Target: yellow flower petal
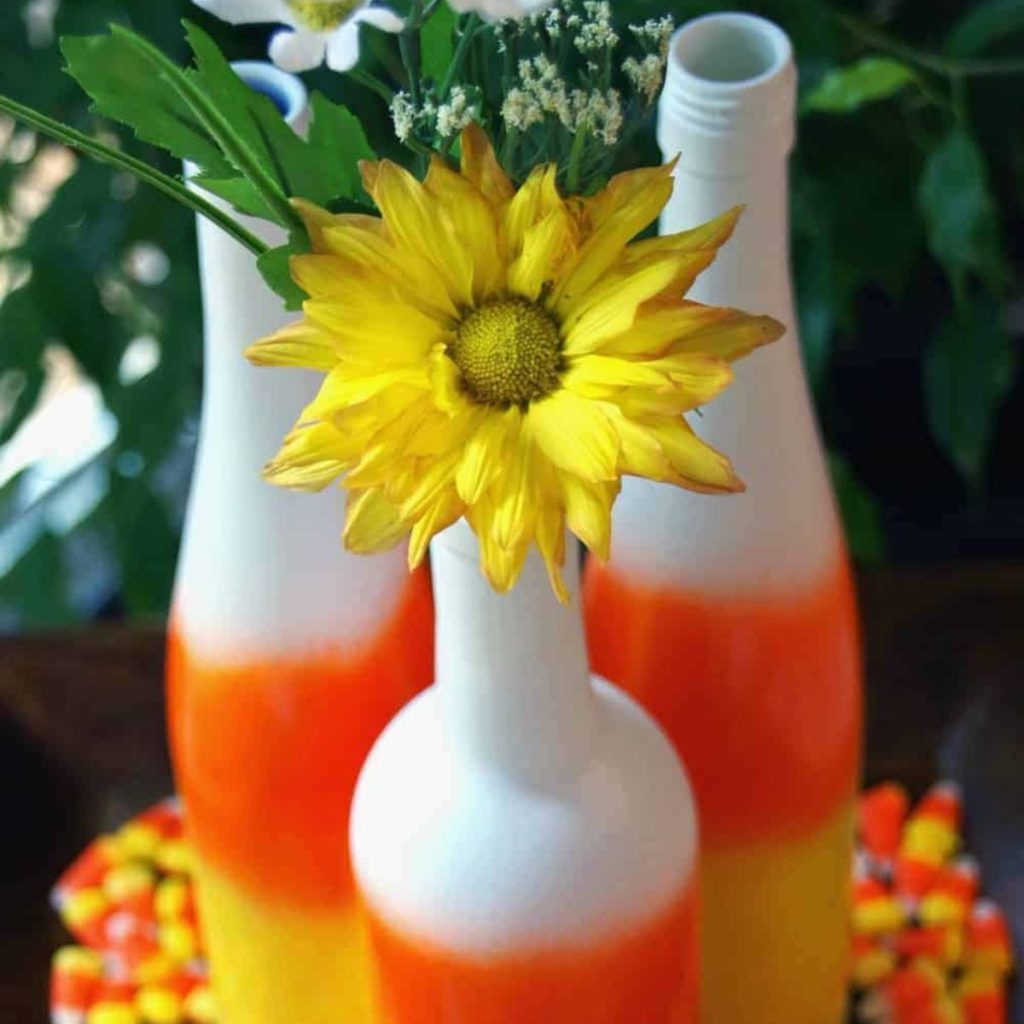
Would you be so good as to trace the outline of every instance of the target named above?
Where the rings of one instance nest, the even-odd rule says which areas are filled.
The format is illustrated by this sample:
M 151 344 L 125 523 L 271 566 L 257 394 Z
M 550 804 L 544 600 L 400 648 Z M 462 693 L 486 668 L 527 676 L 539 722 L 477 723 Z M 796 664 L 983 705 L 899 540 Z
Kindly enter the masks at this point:
M 643 261 L 653 255 L 669 253 L 681 254 L 711 251 L 715 252 L 730 239 L 743 212 L 743 206 L 736 206 L 708 222 L 693 229 L 643 240 L 635 243 L 626 250 L 623 262 L 627 265 Z
M 498 229 L 494 209 L 479 190 L 469 181 L 449 168 L 441 158 L 434 155 L 424 186 L 437 202 L 437 215 L 444 219 L 463 248 L 470 268 L 472 297 L 478 302 L 500 290 L 504 286 L 505 271 L 498 246 Z
M 246 351 L 246 356 L 253 365 L 266 366 L 295 366 L 328 372 L 336 366 L 339 360 L 337 348 L 330 334 L 305 320 L 286 327 L 249 347 Z
M 655 357 L 671 351 L 702 353 L 732 361 L 777 338 L 784 332 L 784 327 L 770 317 L 754 316 L 732 309 L 708 306 L 692 302 L 666 301 L 657 300 L 641 307 L 634 322 L 625 332 L 602 342 L 597 350 L 604 354 L 629 357 L 642 356 Z
M 520 428 L 522 415 L 519 409 L 513 408 L 496 415 L 482 417 L 479 425 L 469 437 L 455 477 L 456 488 L 461 498 L 469 505 L 478 502 L 492 482 L 505 471 L 505 459 L 507 447 Z
M 566 520 L 560 496 L 558 476 L 552 468 L 540 464 L 537 468 L 539 498 L 536 513 L 536 543 L 547 568 L 550 583 L 557 598 L 563 604 L 569 604 L 570 595 L 565 583 L 562 572 L 566 557 L 566 547 L 565 540 Z M 574 548 L 572 555 L 577 556 Z
M 657 218 L 672 193 L 671 165 L 656 168 L 646 168 L 618 175 L 588 204 L 588 211 L 594 230 L 581 245 L 576 263 L 553 295 L 553 304 L 561 316 L 569 317 L 601 276 L 618 262 L 627 243 Z
M 572 532 L 599 558 L 606 561 L 610 555 L 611 532 L 611 506 L 620 489 L 617 483 L 594 484 L 580 479 L 570 474 L 563 474 L 561 483 L 565 500 L 567 524 Z
M 474 184 L 493 206 L 497 207 L 510 199 L 515 191 L 511 182 L 498 163 L 490 141 L 481 127 L 474 122 L 461 132 L 461 174 Z
M 574 233 L 572 221 L 564 206 L 554 208 L 540 221 L 527 229 L 524 236 L 520 254 L 511 264 L 508 274 L 508 286 L 511 291 L 535 301 L 544 287 L 555 278 L 572 246 Z
M 406 170 L 388 161 L 381 161 L 373 175 L 371 195 L 383 216 L 389 232 L 398 247 L 412 251 L 430 262 L 444 282 L 450 297 L 457 306 L 471 304 L 473 297 L 473 267 L 469 254 L 446 217 L 440 216 L 435 197 Z
M 565 208 L 564 203 L 558 193 L 556 182 L 557 167 L 553 165 L 541 165 L 534 169 L 506 208 L 502 224 L 502 235 L 508 260 L 514 261 L 522 252 L 527 232 L 554 211 Z
M 591 290 L 584 301 L 578 304 L 576 311 L 562 323 L 565 336 L 565 350 L 568 355 L 580 355 L 598 350 L 606 340 L 626 332 L 635 321 L 640 306 L 667 288 L 676 277 L 679 261 L 678 257 L 670 256 L 649 263 L 630 275 L 610 277 Z
M 263 474 L 267 480 L 280 486 L 304 491 L 319 491 L 335 480 L 352 464 L 358 453 L 329 423 L 300 424 L 288 434 L 280 451 L 266 466 Z
M 408 563 L 410 570 L 415 570 L 423 561 L 426 556 L 431 538 L 453 524 L 465 512 L 465 505 L 453 491 L 446 491 L 439 494 L 428 508 L 423 511 L 416 520 L 411 530 L 408 553 Z
M 678 477 L 677 483 L 692 490 L 710 493 L 720 493 L 742 491 L 745 487 L 736 475 L 728 458 L 701 440 L 682 418 L 673 417 L 649 421 L 645 425 L 657 440 L 667 460 Z
M 619 447 L 618 437 L 606 414 L 598 404 L 579 397 L 564 389 L 530 406 L 526 419 L 526 432 L 535 439 L 541 450 L 556 466 L 589 481 L 611 480 L 615 478 Z
M 338 223 L 324 230 L 324 246 L 329 253 L 345 261 L 341 267 L 352 266 L 346 276 L 357 276 L 362 280 L 385 279 L 390 287 L 396 289 L 405 302 L 436 318 L 441 318 L 449 321 L 457 317 L 458 312 L 440 275 L 431 263 L 416 253 L 394 246 L 384 230 L 377 230 L 352 223 Z M 383 229 L 383 222 L 369 217 L 379 229 Z
M 393 548 L 409 531 L 408 526 L 401 520 L 396 507 L 377 488 L 349 494 L 343 538 L 347 547 L 355 553 L 373 553 Z

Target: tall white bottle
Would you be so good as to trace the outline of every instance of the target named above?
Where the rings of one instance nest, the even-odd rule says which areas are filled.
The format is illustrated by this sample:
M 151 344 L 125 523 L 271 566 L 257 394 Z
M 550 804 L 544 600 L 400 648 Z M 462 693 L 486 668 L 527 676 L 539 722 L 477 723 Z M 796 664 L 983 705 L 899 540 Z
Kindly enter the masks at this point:
M 680 154 L 673 195 L 660 223 L 665 234 L 694 226 L 740 203 L 747 207 L 734 237 L 692 290 L 692 299 L 772 315 L 789 327 L 785 338 L 736 365 L 736 384 L 700 414 L 699 433 L 731 457 L 749 489 L 742 495 L 713 499 L 629 478 L 615 507 L 613 553 L 608 566 L 589 565 L 585 596 L 593 668 L 637 696 L 668 730 L 693 779 L 702 827 L 703 1019 L 708 1024 L 832 1024 L 841 1018 L 846 956 L 850 815 L 859 765 L 860 687 L 856 620 L 844 545 L 801 363 L 790 284 L 786 161 L 794 139 L 795 72 L 789 40 L 777 26 L 751 15 L 723 14 L 694 20 L 675 36 L 659 114 L 658 139 L 666 160 Z
M 695 894 L 696 833 L 689 786 L 667 739 L 631 699 L 588 673 L 578 598 L 578 570 L 572 546 L 566 573 L 574 604 L 558 605 L 539 556 L 532 553 L 513 592 L 498 596 L 480 573 L 477 542 L 463 521 L 433 541 L 432 560 L 437 608 L 437 681 L 393 721 L 370 754 L 357 788 L 350 841 L 357 884 L 374 939 L 383 1020 L 391 1024 L 547 1024 L 558 1019 L 580 1024 L 679 1024 L 695 1020 L 696 945 Z
M 249 252 L 208 221 L 198 222 L 205 323 L 204 396 L 199 444 L 173 604 L 168 661 L 169 717 L 176 774 L 196 855 L 202 914 L 217 993 L 231 1024 L 329 1024 L 368 1021 L 367 966 L 356 920 L 347 851 L 348 808 L 359 768 L 381 728 L 431 678 L 432 628 L 428 580 L 422 574 L 410 580 L 401 551 L 369 559 L 345 553 L 340 538 L 344 499 L 337 489 L 318 495 L 288 493 L 263 482 L 260 472 L 318 386 L 314 373 L 252 368 L 243 357 L 246 346 L 294 319 L 264 283 Z M 306 113 L 306 95 L 300 81 L 261 63 L 237 67 L 251 85 L 269 93 L 299 128 Z M 282 232 L 254 219 L 245 225 L 273 246 L 283 242 Z

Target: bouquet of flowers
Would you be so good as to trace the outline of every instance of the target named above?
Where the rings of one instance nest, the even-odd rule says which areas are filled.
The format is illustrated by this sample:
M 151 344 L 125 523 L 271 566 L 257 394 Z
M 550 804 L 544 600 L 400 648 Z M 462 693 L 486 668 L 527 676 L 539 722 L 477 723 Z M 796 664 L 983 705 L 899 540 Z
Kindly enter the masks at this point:
M 730 363 L 783 333 L 773 319 L 687 301 L 683 295 L 731 234 L 740 210 L 680 234 L 636 240 L 653 224 L 672 191 L 671 166 L 630 168 L 631 141 L 652 110 L 660 90 L 673 25 L 668 17 L 620 26 L 606 0 L 450 0 L 412 0 L 401 10 L 347 0 L 195 0 L 201 7 L 231 23 L 271 22 L 270 59 L 287 70 L 304 71 L 326 62 L 360 98 L 361 117 L 323 93 L 314 93 L 306 137 L 295 134 L 271 99 L 250 89 L 199 26 L 185 23 L 195 63 L 183 68 L 127 27 L 113 26 L 107 35 L 63 40 L 68 70 L 92 97 L 96 110 L 199 169 L 189 185 L 5 97 L 0 109 L 95 158 L 119 166 L 211 219 L 252 251 L 268 284 L 302 319 L 250 349 L 258 364 L 304 366 L 324 373 L 323 385 L 266 471 L 270 481 L 293 488 L 320 489 L 338 480 L 349 494 L 344 540 L 352 550 L 370 553 L 409 539 L 409 564 L 422 562 L 432 535 L 465 516 L 479 539 L 483 572 L 499 591 L 513 586 L 530 546 L 539 547 L 560 597 L 566 526 L 599 556 L 609 548 L 611 508 L 624 473 L 701 491 L 728 492 L 742 488 L 727 458 L 700 440 L 684 417 L 729 386 Z M 266 219 L 287 230 L 287 245 L 270 250 L 230 211 Z M 391 131 L 382 131 L 381 103 L 387 103 Z

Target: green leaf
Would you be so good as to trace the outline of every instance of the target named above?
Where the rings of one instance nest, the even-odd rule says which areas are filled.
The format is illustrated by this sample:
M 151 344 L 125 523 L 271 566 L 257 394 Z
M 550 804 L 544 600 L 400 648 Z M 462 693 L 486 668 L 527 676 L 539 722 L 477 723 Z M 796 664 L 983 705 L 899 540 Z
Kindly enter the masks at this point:
M 93 110 L 103 116 L 127 125 L 140 140 L 162 147 L 178 159 L 192 161 L 214 177 L 231 176 L 237 174 L 203 126 L 165 78 L 153 73 L 152 65 L 129 47 L 122 36 L 104 35 L 87 37 L 66 37 L 60 41 L 67 71 L 93 100 Z
M 250 181 L 242 177 L 218 178 L 204 174 L 198 174 L 189 179 L 196 185 L 229 203 L 237 212 L 270 221 L 276 221 L 274 213 Z
M 919 203 L 927 225 L 929 249 L 946 271 L 958 292 L 962 292 L 968 271 L 974 271 L 996 286 L 1004 279 L 1003 260 L 999 242 L 996 205 L 990 192 L 982 154 L 978 146 L 962 127 L 956 126 L 930 155 L 925 165 L 919 191 Z
M 853 559 L 861 565 L 879 565 L 886 561 L 886 538 L 879 504 L 863 484 L 847 460 L 838 452 L 830 452 L 829 465 L 833 486 L 843 521 L 848 545 Z
M 453 37 L 458 18 L 454 10 L 446 3 L 440 3 L 423 29 L 420 37 L 422 74 L 438 83 L 443 80 L 451 63 L 454 50 Z
M 179 538 L 170 523 L 166 508 L 152 491 L 144 477 L 125 477 L 115 472 L 110 477 L 110 491 L 102 506 L 111 519 L 115 542 L 120 557 L 122 573 L 121 590 L 127 610 L 134 616 L 162 616 L 168 607 L 176 565 Z
M 951 56 L 961 58 L 970 58 L 986 50 L 991 44 L 1024 30 L 1024 0 L 987 0 L 987 2 L 972 3 L 969 10 L 954 24 L 945 40 L 944 51 Z
M 311 102 L 312 120 L 309 131 L 308 149 L 314 165 L 329 172 L 328 190 L 332 193 L 321 205 L 326 205 L 340 198 L 355 199 L 364 196 L 358 165 L 361 160 L 375 160 L 375 154 L 366 137 L 359 119 L 346 108 L 333 102 L 318 92 L 313 94 Z
M 889 58 L 866 57 L 855 64 L 834 70 L 827 74 L 820 84 L 807 95 L 803 102 L 803 110 L 837 114 L 852 113 L 868 103 L 890 98 L 916 79 L 915 73 L 909 66 Z
M 65 584 L 65 568 L 60 539 L 45 529 L 11 568 L 0 575 L 0 613 L 11 611 L 21 629 L 51 628 L 69 623 L 74 617 L 68 601 Z
M 257 266 L 269 286 L 284 300 L 286 310 L 295 311 L 300 309 L 307 296 L 291 277 L 290 260 L 295 250 L 292 245 L 285 245 L 269 251 L 258 259 Z
M 940 327 L 926 356 L 924 375 L 926 410 L 932 433 L 962 475 L 973 485 L 980 485 L 992 434 L 1000 407 L 1013 382 L 1016 361 L 1011 341 L 1000 321 L 1000 309 L 992 297 L 979 291 L 968 297 L 963 313 L 951 315 Z

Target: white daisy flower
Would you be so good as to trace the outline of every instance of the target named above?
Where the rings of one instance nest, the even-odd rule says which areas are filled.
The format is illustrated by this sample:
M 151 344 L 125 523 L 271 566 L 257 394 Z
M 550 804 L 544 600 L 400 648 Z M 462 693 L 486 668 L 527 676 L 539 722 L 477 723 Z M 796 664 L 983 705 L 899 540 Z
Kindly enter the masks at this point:
M 492 22 L 507 19 L 521 19 L 538 13 L 549 8 L 554 0 L 448 0 L 450 6 L 458 13 L 478 13 L 484 20 Z
M 300 72 L 314 69 L 325 61 L 334 71 L 345 72 L 354 67 L 359 60 L 359 24 L 365 23 L 387 32 L 399 32 L 404 22 L 394 11 L 382 6 L 371 6 L 367 0 L 193 0 L 197 5 L 230 24 L 244 24 L 274 22 L 289 26 L 273 36 L 270 46 L 270 57 L 277 66 L 289 72 Z

